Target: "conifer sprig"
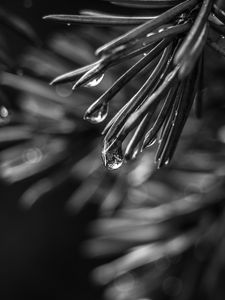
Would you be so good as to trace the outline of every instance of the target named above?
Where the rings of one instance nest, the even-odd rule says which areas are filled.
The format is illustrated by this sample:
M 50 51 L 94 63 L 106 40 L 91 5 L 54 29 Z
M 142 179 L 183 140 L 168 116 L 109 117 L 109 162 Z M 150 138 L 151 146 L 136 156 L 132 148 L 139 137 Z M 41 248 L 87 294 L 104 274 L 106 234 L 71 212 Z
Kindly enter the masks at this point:
M 210 38 L 212 30 L 218 35 L 224 34 L 224 12 L 216 2 L 211 0 L 161 1 L 144 0 L 142 1 L 130 0 L 116 1 L 110 1 L 114 4 L 130 7 L 134 6 L 145 10 L 145 16 L 119 16 L 89 11 L 85 11 L 78 15 L 50 15 L 43 18 L 63 23 L 76 24 L 88 24 L 110 26 L 137 26 L 128 31 L 97 49 L 96 54 L 99 58 L 95 63 L 80 69 L 61 75 L 53 80 L 51 84 L 58 84 L 68 81 L 73 81 L 81 75 L 74 85 L 74 89 L 82 85 L 93 86 L 99 84 L 105 72 L 113 66 L 122 64 L 126 60 L 136 59 L 131 68 L 121 75 L 111 87 L 87 109 L 84 118 L 93 123 L 100 123 L 106 119 L 110 102 L 115 98 L 124 85 L 135 79 L 138 73 L 151 75 L 136 93 L 118 112 L 109 122 L 106 126 L 102 155 L 104 163 L 109 169 L 116 169 L 122 165 L 123 161 L 133 159 L 145 148 L 150 146 L 157 140 L 158 148 L 155 160 L 159 169 L 171 160 L 183 128 L 191 109 L 193 102 L 200 110 L 201 90 L 201 81 L 203 77 L 204 48 L 209 43 L 214 49 L 223 54 L 224 52 L 221 46 Z

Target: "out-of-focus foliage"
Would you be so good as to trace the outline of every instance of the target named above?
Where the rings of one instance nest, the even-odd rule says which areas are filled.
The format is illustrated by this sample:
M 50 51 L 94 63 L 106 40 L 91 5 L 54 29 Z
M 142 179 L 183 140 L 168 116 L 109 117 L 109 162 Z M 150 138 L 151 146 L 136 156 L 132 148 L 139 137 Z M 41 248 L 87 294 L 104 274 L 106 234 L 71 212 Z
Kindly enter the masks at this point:
M 110 300 L 155 299 L 223 299 L 225 294 L 223 284 L 224 266 L 224 198 L 225 174 L 224 155 L 225 141 L 224 98 L 225 88 L 223 82 L 225 71 L 225 61 L 208 48 L 204 53 L 204 84 L 201 91 L 203 102 L 203 118 L 199 120 L 191 113 L 178 146 L 175 158 L 169 166 L 157 172 L 154 162 L 155 145 L 117 171 L 110 172 L 103 167 L 99 155 L 100 134 L 103 128 L 101 124 L 92 126 L 81 119 L 86 108 L 102 94 L 126 69 L 132 66 L 130 60 L 118 68 L 113 68 L 96 88 L 81 87 L 79 91 L 71 92 L 72 83 L 64 83 L 54 87 L 47 84 L 53 78 L 94 61 L 94 49 L 121 33 L 121 29 L 104 29 L 84 28 L 74 29 L 70 25 L 66 32 L 53 34 L 47 43 L 41 47 L 31 46 L 20 56 L 16 64 L 9 58 L 9 66 L 2 62 L 0 82 L 2 93 L 0 147 L 0 178 L 11 188 L 16 184 L 23 184 L 32 179 L 32 183 L 20 198 L 20 205 L 24 208 L 32 209 L 43 196 L 50 197 L 53 191 L 68 181 L 73 182 L 73 192 L 64 198 L 66 211 L 76 217 L 93 201 L 98 209 L 98 217 L 90 226 L 87 239 L 80 247 L 87 259 L 92 259 L 97 266 L 92 273 L 93 280 L 104 287 L 105 298 Z M 132 81 L 120 91 L 116 101 L 112 103 L 110 114 L 126 103 L 140 86 L 144 76 L 141 74 L 137 81 Z M 32 32 L 26 24 L 25 34 Z M 218 37 L 221 47 L 223 41 Z M 1 49 L 7 46 L 4 42 Z M 128 0 L 124 4 L 131 4 Z
M 29 24 L 28 24 L 20 18 L 4 9 L 0 5 L 0 23 L 1 27 L 0 36 L 0 77 L 2 72 L 13 69 L 15 65 L 13 60 L 10 54 L 10 45 L 8 39 L 8 33 L 13 37 L 11 38 L 18 36 L 29 43 L 33 44 L 38 45 L 39 41 L 37 36 Z M 1 126 L 9 122 L 10 117 L 10 113 L 9 108 L 10 104 L 7 99 L 7 97 L 2 89 L 0 84 L 0 124 Z M 6 134 L 4 134 L 3 139 L 6 138 L 7 140 Z

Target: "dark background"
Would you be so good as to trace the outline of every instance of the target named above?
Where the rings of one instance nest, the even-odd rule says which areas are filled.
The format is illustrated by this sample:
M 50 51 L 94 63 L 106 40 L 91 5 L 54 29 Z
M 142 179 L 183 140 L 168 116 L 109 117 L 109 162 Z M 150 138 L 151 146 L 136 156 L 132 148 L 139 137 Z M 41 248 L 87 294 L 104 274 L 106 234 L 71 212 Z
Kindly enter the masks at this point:
M 74 189 L 74 182 L 68 181 L 53 192 L 44 197 L 33 206 L 31 210 L 24 210 L 19 204 L 19 198 L 30 184 L 36 181 L 36 178 L 11 186 L 10 187 L 0 181 L 0 300 L 56 299 L 71 300 L 69 299 L 90 300 L 101 299 L 101 289 L 93 285 L 90 278 L 91 270 L 101 262 L 85 258 L 80 247 L 87 236 L 87 229 L 90 222 L 97 215 L 95 205 L 90 205 L 79 215 L 68 215 L 65 209 L 65 202 Z M 45 40 L 54 32 L 67 30 L 67 26 L 44 21 L 42 17 L 46 15 L 59 13 L 72 14 L 83 8 L 102 9 L 110 12 L 119 10 L 98 0 L 86 1 L 67 0 L 61 1 L 45 0 L 1 0 L 0 5 L 16 15 L 21 16 L 29 22 L 41 38 Z M 206 79 L 213 84 L 209 98 L 216 93 L 212 106 L 224 101 L 224 65 L 220 57 L 210 52 L 207 57 L 206 64 L 210 71 Z M 12 35 L 8 34 L 8 39 L 11 56 L 17 58 L 26 46 Z M 223 116 L 218 118 L 215 114 L 213 121 L 207 120 L 216 128 L 216 120 L 223 123 Z M 126 13 L 125 9 L 120 8 L 120 12 Z
M 60 187 L 53 193 L 42 199 L 29 211 L 24 211 L 17 202 L 20 196 L 32 182 L 32 181 L 10 186 L 0 183 L 0 278 L 0 299 L 4 300 L 25 299 L 61 299 L 65 300 L 74 299 L 100 299 L 99 290 L 94 287 L 89 279 L 89 275 L 94 263 L 82 256 L 80 245 L 85 236 L 87 223 L 95 216 L 95 207 L 90 207 L 79 216 L 70 216 L 65 212 L 64 205 L 66 197 L 73 191 L 73 182 L 68 182 Z M 95 8 L 99 1 L 78 1 L 55 1 L 51 0 L 43 1 L 1 0 L 1 6 L 18 15 L 24 17 L 33 27 L 42 38 L 46 38 L 61 26 L 44 22 L 42 16 L 52 13 L 76 13 L 79 8 Z M 9 36 L 11 51 L 17 54 L 23 46 L 18 44 Z
M 50 31 L 61 27 L 56 24 L 52 24 L 49 22 L 46 28 L 46 23 L 42 19 L 43 16 L 50 14 L 72 14 L 76 13 L 81 9 L 87 8 L 92 9 L 104 10 L 110 12 L 116 12 L 120 11 L 126 14 L 126 9 L 121 7 L 121 8 L 108 4 L 100 0 L 90 0 L 92 1 L 84 0 L 80 1 L 70 0 L 58 1 L 50 0 L 46 1 L 42 0 L 6 0 L 1 0 L 1 6 L 8 8 L 13 12 L 22 16 L 31 23 L 37 32 L 42 34 L 42 36 L 48 35 Z M 130 13 L 133 10 L 129 10 Z
M 33 27 L 37 32 L 42 34 L 42 37 L 47 35 L 53 30 L 61 27 L 56 24 L 51 24 L 50 21 L 46 27 L 46 22 L 42 21 L 42 17 L 49 14 L 58 14 L 62 13 L 69 14 L 77 13 L 80 9 L 87 8 L 91 8 L 93 9 L 97 7 L 103 9 L 110 10 L 111 6 L 103 3 L 101 0 L 95 0 L 89 1 L 85 0 L 81 1 L 76 1 L 66 0 L 62 1 L 56 0 L 57 1 L 51 0 L 46 1 L 42 0 L 15 0 L 17 1 L 12 0 L 6 1 L 8 0 L 1 0 L 1 5 L 6 8 L 10 9 L 10 11 L 21 16 L 25 19 L 32 24 Z

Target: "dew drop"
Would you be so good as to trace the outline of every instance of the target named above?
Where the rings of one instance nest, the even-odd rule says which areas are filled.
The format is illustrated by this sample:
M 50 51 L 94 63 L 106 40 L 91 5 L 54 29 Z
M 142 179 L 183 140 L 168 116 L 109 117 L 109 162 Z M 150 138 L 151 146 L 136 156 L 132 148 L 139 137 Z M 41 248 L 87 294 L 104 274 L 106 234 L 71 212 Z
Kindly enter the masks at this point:
M 84 119 L 88 121 L 93 124 L 97 124 L 103 122 L 106 118 L 108 114 L 108 107 L 109 107 L 107 103 L 103 103 L 99 109 L 94 111 L 90 113 L 87 112 L 84 117 Z
M 105 166 L 110 170 L 115 170 L 119 168 L 123 163 L 123 155 L 122 150 L 121 143 L 117 141 L 114 141 L 110 144 L 106 143 L 104 146 L 102 153 L 102 158 Z
M 35 164 L 40 162 L 43 158 L 43 154 L 41 150 L 41 149 L 34 147 L 36 148 L 32 148 L 28 149 L 25 153 L 24 151 L 23 158 L 24 162 L 30 164 Z
M 94 87 L 98 85 L 102 80 L 104 76 L 104 74 L 100 74 L 100 75 L 89 81 L 83 86 L 88 87 Z
M 151 32 L 146 35 L 147 38 L 153 35 L 154 33 L 155 32 Z
M 0 106 L 0 124 L 2 123 L 6 123 L 9 119 L 9 113 L 8 109 L 4 106 Z
M 170 160 L 168 158 L 164 163 L 165 167 L 166 166 L 169 164 Z
M 1 118 L 4 118 L 8 117 L 9 113 L 6 107 L 5 106 L 1 106 L 0 109 L 0 114 Z
M 166 28 L 160 28 L 158 31 L 158 33 L 165 31 Z

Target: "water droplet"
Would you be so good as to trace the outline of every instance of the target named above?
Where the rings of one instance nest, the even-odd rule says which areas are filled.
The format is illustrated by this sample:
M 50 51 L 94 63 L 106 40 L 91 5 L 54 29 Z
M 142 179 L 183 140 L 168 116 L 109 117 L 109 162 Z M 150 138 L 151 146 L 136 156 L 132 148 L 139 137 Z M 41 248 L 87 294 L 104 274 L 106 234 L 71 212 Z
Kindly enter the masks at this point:
M 90 113 L 87 112 L 83 118 L 91 123 L 96 124 L 103 122 L 106 118 L 108 114 L 108 103 L 103 103 L 99 109 L 94 111 Z
M 102 80 L 104 76 L 104 74 L 101 74 L 99 75 L 93 79 L 92 79 L 85 84 L 84 86 L 87 87 L 93 87 L 98 85 Z
M 8 109 L 4 106 L 0 106 L 0 124 L 3 123 L 5 123 L 9 121 L 9 113 Z
M 160 28 L 158 31 L 158 33 L 162 32 L 167 28 Z
M 169 163 L 170 162 L 169 157 L 164 163 L 164 164 L 166 167 Z
M 107 142 L 104 146 L 102 153 L 102 158 L 105 166 L 110 170 L 115 170 L 119 168 L 123 163 L 123 155 L 122 150 L 121 143 L 117 141 L 113 141 L 113 142 L 109 144 Z
M 31 164 L 39 163 L 42 159 L 43 158 L 43 154 L 41 150 L 42 149 L 36 148 L 31 148 L 29 149 L 25 152 L 24 152 L 23 156 L 24 162 Z
M 154 33 L 155 32 L 151 32 L 146 35 L 147 38 L 153 35 Z
M 0 109 L 0 114 L 1 118 L 4 118 L 8 117 L 9 113 L 6 107 L 5 106 L 1 106 Z
M 154 145 L 155 144 L 157 139 L 156 138 L 154 139 L 149 141 L 149 143 L 147 143 L 145 147 L 148 148 Z

